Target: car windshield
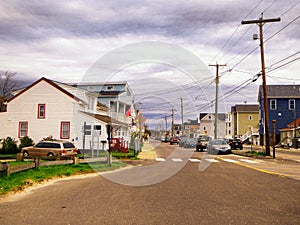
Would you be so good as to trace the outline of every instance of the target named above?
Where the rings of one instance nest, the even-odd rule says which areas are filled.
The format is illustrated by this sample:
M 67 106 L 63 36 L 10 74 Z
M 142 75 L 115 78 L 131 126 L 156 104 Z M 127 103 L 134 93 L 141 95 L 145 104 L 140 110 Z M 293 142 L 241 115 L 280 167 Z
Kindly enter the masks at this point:
M 196 140 L 193 138 L 188 138 L 186 141 L 189 143 L 196 143 Z
M 211 138 L 208 136 L 200 136 L 198 139 L 198 141 L 209 141 Z
M 214 145 L 222 145 L 227 144 L 225 140 L 213 140 L 210 142 Z

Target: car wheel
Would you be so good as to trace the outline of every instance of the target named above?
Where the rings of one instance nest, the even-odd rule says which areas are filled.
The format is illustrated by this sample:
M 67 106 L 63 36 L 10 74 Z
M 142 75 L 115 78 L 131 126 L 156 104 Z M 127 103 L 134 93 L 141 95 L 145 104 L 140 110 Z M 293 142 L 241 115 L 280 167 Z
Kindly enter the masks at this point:
M 23 154 L 24 157 L 28 157 L 29 155 L 30 154 L 26 151 L 24 151 Z
M 241 147 L 240 150 L 243 150 L 243 147 Z
M 47 154 L 48 157 L 54 157 L 54 154 L 50 152 L 50 153 Z

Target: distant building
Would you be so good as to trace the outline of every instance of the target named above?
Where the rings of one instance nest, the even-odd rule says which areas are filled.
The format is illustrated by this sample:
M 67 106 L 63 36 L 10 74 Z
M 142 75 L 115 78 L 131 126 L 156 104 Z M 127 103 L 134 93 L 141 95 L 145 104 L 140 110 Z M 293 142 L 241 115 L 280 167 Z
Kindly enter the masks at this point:
M 200 133 L 199 124 L 200 126 L 198 119 L 193 120 L 189 119 L 188 121 L 184 123 L 185 134 L 189 137 L 193 138 L 197 137 Z
M 214 137 L 215 127 L 215 114 L 211 113 L 200 113 L 199 117 L 200 121 L 200 128 L 199 132 L 200 136 L 202 134 L 208 135 L 212 137 Z M 217 122 L 218 124 L 217 128 L 218 128 L 217 134 L 217 138 L 225 138 L 226 136 L 226 127 L 225 122 L 226 114 L 224 113 L 219 113 Z
M 229 113 L 226 113 L 225 124 L 225 138 L 231 138 L 233 137 L 232 133 L 233 135 L 233 126 L 232 115 L 229 111 Z

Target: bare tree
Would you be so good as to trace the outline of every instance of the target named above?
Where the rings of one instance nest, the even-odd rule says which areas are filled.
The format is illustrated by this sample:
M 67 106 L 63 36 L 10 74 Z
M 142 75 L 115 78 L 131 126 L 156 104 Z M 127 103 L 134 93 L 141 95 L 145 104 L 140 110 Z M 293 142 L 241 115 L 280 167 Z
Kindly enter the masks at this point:
M 18 81 L 15 76 L 16 76 L 16 73 L 14 73 L 6 71 L 6 72 L 0 74 L 0 111 L 5 111 L 5 105 L 3 104 L 10 96 L 11 98 L 11 92 L 16 89 L 20 87 L 22 82 Z

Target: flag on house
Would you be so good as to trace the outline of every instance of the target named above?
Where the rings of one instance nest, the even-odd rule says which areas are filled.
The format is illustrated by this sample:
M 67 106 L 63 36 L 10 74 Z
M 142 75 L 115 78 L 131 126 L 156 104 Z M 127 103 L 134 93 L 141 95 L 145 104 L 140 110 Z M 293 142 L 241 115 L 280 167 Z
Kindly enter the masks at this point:
M 131 115 L 131 107 L 130 107 L 126 110 L 125 115 L 128 117 L 132 116 Z

